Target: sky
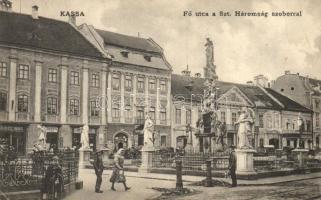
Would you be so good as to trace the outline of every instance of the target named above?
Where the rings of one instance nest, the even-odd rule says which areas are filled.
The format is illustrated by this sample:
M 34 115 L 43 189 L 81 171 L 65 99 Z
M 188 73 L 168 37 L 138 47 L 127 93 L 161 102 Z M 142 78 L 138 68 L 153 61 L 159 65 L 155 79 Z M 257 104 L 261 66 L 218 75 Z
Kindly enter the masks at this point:
M 77 11 L 82 12 L 86 15 L 77 18 L 77 26 L 86 23 L 98 28 L 129 35 L 147 38 L 151 37 L 163 48 L 166 57 L 173 69 L 173 73 L 180 73 L 188 65 L 193 74 L 203 71 L 206 59 L 204 45 L 208 36 L 214 42 L 214 59 L 219 80 L 240 83 L 253 80 L 254 76 L 261 74 L 272 80 L 283 74 L 285 70 L 289 70 L 293 73 L 299 73 L 305 76 L 321 79 L 321 1 L 313 0 L 228 0 L 137 0 L 133 1 L 125 0 L 13 0 L 13 11 L 30 14 L 32 5 L 39 5 L 39 15 L 65 21 L 69 18 L 60 16 L 60 11 Z M 253 12 L 269 12 L 269 17 L 242 16 L 234 16 L 234 11 Z M 271 16 L 272 12 L 283 12 L 302 12 L 302 16 L 282 17 Z M 215 12 L 217 16 L 195 16 L 195 12 Z M 230 12 L 231 16 L 218 16 L 220 11 Z M 191 11 L 193 16 L 183 16 L 184 11 Z

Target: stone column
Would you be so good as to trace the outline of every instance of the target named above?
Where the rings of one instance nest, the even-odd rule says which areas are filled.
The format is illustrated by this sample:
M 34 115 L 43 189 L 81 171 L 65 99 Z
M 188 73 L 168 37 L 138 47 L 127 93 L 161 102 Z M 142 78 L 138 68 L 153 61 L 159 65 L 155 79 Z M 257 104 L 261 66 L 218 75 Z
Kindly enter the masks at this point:
M 171 101 L 172 103 L 171 96 L 171 81 L 169 78 L 166 82 L 167 88 L 167 99 L 166 112 L 166 116 L 167 126 L 170 126 L 171 124 Z M 175 116 L 174 114 L 173 116 Z M 175 142 L 176 144 L 176 141 Z
M 87 67 L 88 61 L 84 61 L 83 65 L 83 72 L 82 89 L 82 120 L 83 124 L 88 124 L 88 88 L 88 69 Z
M 145 113 L 149 113 L 149 80 L 148 76 L 146 76 L 145 81 L 145 100 L 144 111 Z
M 36 70 L 35 71 L 35 96 L 34 109 L 35 107 L 34 120 L 36 122 L 40 122 L 41 120 L 41 97 L 42 79 L 42 62 L 38 61 L 35 61 Z
M 159 110 L 160 106 L 160 81 L 157 77 L 156 82 L 156 89 L 157 87 L 156 100 L 155 115 L 155 119 L 156 125 L 159 125 L 160 123 L 160 108 Z
M 121 74 L 120 84 L 121 84 L 120 96 L 121 94 L 121 99 L 120 114 L 120 123 L 125 123 L 124 107 L 125 103 L 124 100 L 125 102 L 124 98 L 125 92 L 125 76 L 123 72 Z
M 15 54 L 18 53 L 14 50 L 12 50 L 10 58 L 10 74 L 9 97 L 9 121 L 15 121 L 15 116 L 16 98 L 16 82 L 17 76 L 16 78 L 17 72 L 17 58 Z
M 62 124 L 66 123 L 67 109 L 67 89 L 68 71 L 67 66 L 63 65 L 61 67 L 61 85 L 60 106 L 60 121 Z
M 107 99 L 106 92 L 107 74 L 107 70 L 106 65 L 105 63 L 101 72 L 101 121 L 102 125 L 106 125 L 107 121 L 106 116 L 106 97 Z
M 132 115 L 134 119 L 134 123 L 136 123 L 136 107 L 137 101 L 136 97 L 137 91 L 137 75 L 134 75 L 133 78 L 133 92 L 132 96 L 133 100 Z
M 108 77 L 107 94 L 107 123 L 111 123 L 112 121 L 112 89 L 111 91 L 112 85 L 112 72 L 109 71 L 108 73 Z

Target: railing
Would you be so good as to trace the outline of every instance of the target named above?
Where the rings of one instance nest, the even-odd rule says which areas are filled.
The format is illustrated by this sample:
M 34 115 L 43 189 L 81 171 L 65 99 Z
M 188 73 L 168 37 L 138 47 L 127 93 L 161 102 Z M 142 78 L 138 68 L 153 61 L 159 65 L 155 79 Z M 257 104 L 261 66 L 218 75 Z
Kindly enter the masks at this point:
M 32 155 L 31 158 L 21 158 L 14 161 L 3 163 L 5 162 L 0 162 L 0 187 L 2 192 L 15 191 L 23 191 L 30 190 L 41 189 L 44 181 L 46 170 L 51 163 L 51 160 L 54 155 L 53 153 L 37 152 Z M 75 182 L 78 176 L 78 151 L 63 151 L 55 153 L 60 158 L 59 163 L 62 168 L 64 180 L 65 185 L 70 183 Z
M 16 112 L 16 120 L 19 121 L 29 121 L 30 119 L 30 113 L 26 112 Z
M 153 155 L 152 163 L 152 167 L 155 168 L 174 168 L 175 166 L 175 160 L 177 159 L 182 160 L 183 168 L 183 172 L 185 173 L 189 171 L 205 171 L 206 167 L 206 161 L 211 159 L 212 163 L 212 169 L 215 170 L 225 170 L 227 169 L 229 164 L 229 159 L 228 161 L 229 156 L 227 152 L 223 152 L 203 153 L 198 153 L 186 152 L 182 154 L 178 153 L 170 152 L 172 153 L 165 153 L 155 152 Z

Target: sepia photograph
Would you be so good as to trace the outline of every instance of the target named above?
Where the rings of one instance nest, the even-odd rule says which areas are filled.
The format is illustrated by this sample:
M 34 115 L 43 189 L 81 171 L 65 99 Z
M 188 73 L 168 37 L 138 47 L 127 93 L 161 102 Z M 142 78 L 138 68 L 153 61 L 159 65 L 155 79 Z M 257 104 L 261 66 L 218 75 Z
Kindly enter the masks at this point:
M 179 0 L 138 0 L 134 1 L 118 0 L 0 0 L 0 200 L 201 200 L 205 199 L 230 200 L 313 200 L 321 198 L 321 1 L 307 0 Z

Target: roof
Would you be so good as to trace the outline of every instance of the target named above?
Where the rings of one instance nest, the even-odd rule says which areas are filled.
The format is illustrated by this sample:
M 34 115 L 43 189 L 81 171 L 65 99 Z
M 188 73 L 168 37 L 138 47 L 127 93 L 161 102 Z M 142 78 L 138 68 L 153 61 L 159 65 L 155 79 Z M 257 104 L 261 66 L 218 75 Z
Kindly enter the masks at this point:
M 33 19 L 31 15 L 29 15 L 11 12 L 6 12 L 0 11 L 0 43 L 8 45 L 14 45 L 14 46 L 59 52 L 80 56 L 86 56 L 96 58 L 103 58 L 103 55 L 79 32 L 69 23 L 53 19 L 41 17 L 37 19 Z
M 216 86 L 219 88 L 218 93 L 219 96 L 226 93 L 226 92 L 234 87 L 236 87 L 251 101 L 256 105 L 256 108 L 270 109 L 279 110 L 286 110 L 304 112 L 311 112 L 310 110 L 304 107 L 290 99 L 280 94 L 275 91 L 268 88 L 266 90 L 267 92 L 283 104 L 285 105 L 285 108 L 282 108 L 281 105 L 271 98 L 261 87 L 244 84 L 241 84 L 228 82 L 218 81 Z M 193 81 L 192 94 L 197 95 L 203 95 L 204 85 L 205 79 L 203 78 L 190 77 L 176 74 L 172 74 L 171 81 L 171 92 L 173 96 L 177 95 L 184 96 L 186 100 L 189 100 L 191 95 L 190 91 L 185 87 Z M 197 101 L 197 97 L 193 100 Z
M 143 38 L 126 35 L 112 32 L 103 30 L 95 29 L 104 40 L 105 44 L 113 45 L 118 46 L 124 48 L 128 48 L 145 51 L 147 52 L 158 53 L 162 53 L 162 50 L 151 41 L 147 39 Z
M 311 112 L 313 111 L 309 109 L 283 95 L 274 90 L 270 88 L 265 88 L 266 90 L 267 91 L 278 100 L 285 106 L 285 110 L 293 111 L 304 112 Z

